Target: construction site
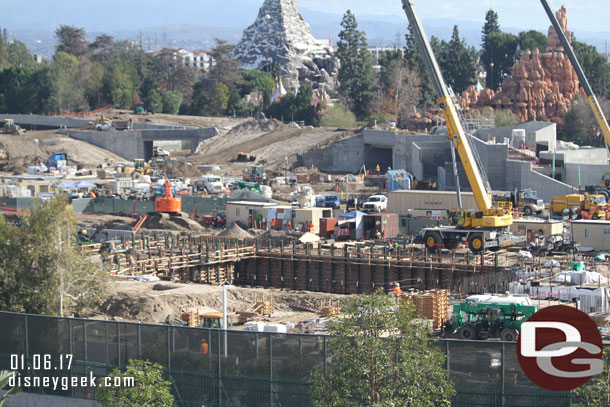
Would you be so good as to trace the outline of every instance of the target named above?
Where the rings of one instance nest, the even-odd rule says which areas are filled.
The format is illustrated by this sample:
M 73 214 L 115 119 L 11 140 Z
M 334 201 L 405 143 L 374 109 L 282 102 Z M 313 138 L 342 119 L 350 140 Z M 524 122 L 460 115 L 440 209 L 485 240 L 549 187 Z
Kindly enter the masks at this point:
M 50 116 L 0 113 L 0 211 L 9 224 L 19 228 L 22 217 L 60 193 L 66 197 L 79 228 L 72 241 L 81 257 L 109 270 L 111 283 L 101 306 L 71 318 L 0 312 L 4 334 L 0 335 L 0 367 L 9 364 L 8 354 L 74 354 L 76 374 L 104 375 L 133 357 L 163 364 L 183 406 L 314 406 L 309 379 L 315 368 L 325 372 L 334 362 L 327 349 L 328 322 L 339 317 L 348 298 L 381 290 L 399 301 L 410 301 L 434 343 L 445 353 L 448 376 L 457 386 L 452 406 L 570 406 L 571 392 L 550 392 L 532 383 L 520 369 L 515 350 L 523 323 L 537 311 L 556 304 L 573 307 L 592 317 L 606 345 L 610 341 L 610 196 L 610 128 L 566 37 L 562 11 L 548 12 L 555 36 L 549 39 L 569 61 L 599 124 L 606 148 L 578 148 L 557 139 L 557 124 L 533 119 L 508 128 L 466 118 L 456 105 L 467 106 L 473 91 L 456 97 L 449 92 L 411 2 L 402 2 L 437 95 L 442 124 L 426 130 L 400 130 L 370 126 L 357 129 L 315 127 L 273 119 L 146 114 L 107 107 L 90 113 Z M 52 391 L 46 396 L 28 393 L 29 402 L 60 406 L 69 398 L 79 406 L 97 406 L 91 390 Z M 202 358 L 201 343 L 209 347 Z

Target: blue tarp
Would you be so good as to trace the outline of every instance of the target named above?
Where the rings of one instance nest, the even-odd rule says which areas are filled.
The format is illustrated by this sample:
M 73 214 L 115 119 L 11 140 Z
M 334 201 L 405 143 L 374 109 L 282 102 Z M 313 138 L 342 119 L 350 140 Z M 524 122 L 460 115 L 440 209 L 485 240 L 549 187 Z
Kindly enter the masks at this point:
M 81 181 L 73 185 L 77 188 L 95 188 L 96 186 L 96 185 L 90 182 L 86 181 Z
M 366 215 L 366 213 L 358 211 L 353 211 L 349 212 L 339 215 L 339 218 L 346 219 L 351 219 L 362 216 Z
M 71 189 L 76 188 L 75 184 L 68 183 L 68 182 L 63 181 L 56 186 L 63 189 Z

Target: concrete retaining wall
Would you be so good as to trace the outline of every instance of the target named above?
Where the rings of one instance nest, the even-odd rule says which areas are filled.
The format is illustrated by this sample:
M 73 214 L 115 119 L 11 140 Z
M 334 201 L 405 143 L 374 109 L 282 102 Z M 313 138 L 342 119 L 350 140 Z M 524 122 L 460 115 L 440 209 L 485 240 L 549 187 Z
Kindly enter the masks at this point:
M 16 124 L 28 128 L 36 129 L 51 128 L 83 128 L 92 120 L 80 118 L 65 116 L 26 115 L 24 114 L 0 114 L 0 121 L 6 118 L 10 118 L 14 120 Z M 146 123 L 133 123 L 134 129 L 184 129 L 184 126 L 177 126 Z
M 564 165 L 565 173 L 565 182 L 570 185 L 576 188 L 582 187 L 583 188 L 588 185 L 599 185 L 601 180 L 602 174 L 610 172 L 610 165 L 604 164 L 581 164 L 569 163 Z M 580 183 L 579 180 L 579 167 L 580 169 Z
M 302 165 L 306 167 L 313 165 L 321 171 L 331 173 L 354 173 L 358 172 L 364 162 L 364 151 L 363 134 L 361 133 L 353 137 L 338 142 L 326 147 L 313 149 L 305 153 L 302 159 Z
M 152 144 L 156 141 L 182 141 L 182 149 L 190 149 L 193 153 L 201 141 L 219 135 L 217 128 L 209 128 L 207 129 L 170 129 L 162 130 L 156 129 L 125 131 L 75 131 L 69 130 L 65 132 L 69 137 L 84 141 L 110 151 L 126 159 L 131 160 L 138 158 L 146 159 L 150 159 L 152 155 Z

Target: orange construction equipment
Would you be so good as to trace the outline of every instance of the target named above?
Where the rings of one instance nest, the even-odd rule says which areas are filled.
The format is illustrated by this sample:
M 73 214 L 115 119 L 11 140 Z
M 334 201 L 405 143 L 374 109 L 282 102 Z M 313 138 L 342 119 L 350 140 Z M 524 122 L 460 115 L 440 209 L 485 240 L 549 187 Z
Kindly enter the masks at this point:
M 173 197 L 171 191 L 171 185 L 167 177 L 165 179 L 165 196 L 156 198 L 155 203 L 155 211 L 158 212 L 172 213 L 176 213 L 181 211 L 181 197 Z

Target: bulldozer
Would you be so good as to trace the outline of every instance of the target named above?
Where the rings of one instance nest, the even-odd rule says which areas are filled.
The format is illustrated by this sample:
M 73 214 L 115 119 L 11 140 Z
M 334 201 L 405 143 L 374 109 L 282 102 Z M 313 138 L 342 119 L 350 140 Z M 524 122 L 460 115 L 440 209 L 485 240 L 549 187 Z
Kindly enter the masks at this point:
M 144 159 L 134 159 L 133 166 L 127 166 L 123 167 L 123 173 L 129 174 L 132 178 L 136 179 L 141 177 L 143 175 L 151 175 L 151 170 L 150 163 L 145 161 Z
M 256 156 L 251 155 L 243 152 L 238 152 L 236 160 L 237 161 L 245 162 L 250 161 L 252 162 L 256 160 Z
M 1 131 L 2 133 L 7 134 L 19 135 L 25 133 L 25 130 L 21 128 L 16 124 L 15 123 L 13 119 L 8 118 L 4 119 L 3 124 Z

